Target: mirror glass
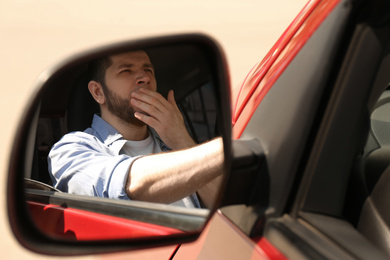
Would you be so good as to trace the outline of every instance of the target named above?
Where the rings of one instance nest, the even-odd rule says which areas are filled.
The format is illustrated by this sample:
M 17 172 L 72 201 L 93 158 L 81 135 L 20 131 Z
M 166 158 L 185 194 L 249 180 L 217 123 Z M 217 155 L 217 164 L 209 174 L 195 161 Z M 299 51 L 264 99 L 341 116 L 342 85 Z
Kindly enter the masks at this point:
M 123 120 L 109 108 L 107 99 L 111 99 L 113 106 L 125 111 L 131 105 L 130 96 L 122 93 L 131 92 L 136 82 L 150 91 L 154 88 L 149 86 L 155 77 L 158 92 L 166 103 L 172 89 L 175 101 L 183 119 L 185 128 L 195 145 L 206 143 L 210 140 L 220 139 L 221 133 L 220 96 L 215 84 L 220 84 L 216 74 L 216 65 L 211 63 L 206 51 L 195 44 L 182 43 L 139 46 L 127 49 L 123 47 L 106 49 L 71 59 L 51 71 L 44 80 L 36 101 L 33 106 L 34 112 L 28 134 L 29 143 L 26 150 L 24 183 L 27 206 L 31 219 L 39 230 L 47 236 L 72 241 L 132 239 L 185 233 L 200 230 L 209 216 L 209 210 L 213 205 L 206 206 L 196 193 L 190 194 L 178 203 L 153 202 L 134 199 L 126 199 L 126 186 L 131 180 L 125 176 L 135 164 L 138 150 L 142 150 L 140 158 L 148 157 L 150 153 L 170 153 L 160 141 L 169 138 L 159 135 L 167 130 L 147 128 L 147 135 L 143 130 L 142 124 L 130 123 L 136 133 L 144 133 L 143 137 L 134 141 L 144 141 L 148 137 L 152 137 L 152 146 L 148 143 L 141 148 L 126 139 L 123 135 L 131 133 L 123 129 Z M 147 102 L 160 102 L 160 96 L 141 92 L 145 95 L 137 98 L 139 107 Z M 99 81 L 95 80 L 97 68 L 104 68 L 105 72 L 104 76 L 107 92 L 102 89 Z M 212 179 L 212 191 L 217 195 L 223 174 Z M 162 166 L 158 162 L 149 164 L 148 168 L 158 171 Z M 158 117 L 138 108 L 138 113 L 151 117 Z M 122 187 L 110 186 L 113 181 L 120 183 L 115 178 L 122 180 Z M 173 143 L 180 139 L 182 134 L 179 130 L 176 139 Z M 132 163 L 122 163 L 130 158 Z M 99 64 L 96 60 L 109 62 Z M 172 128 L 179 128 L 172 123 Z

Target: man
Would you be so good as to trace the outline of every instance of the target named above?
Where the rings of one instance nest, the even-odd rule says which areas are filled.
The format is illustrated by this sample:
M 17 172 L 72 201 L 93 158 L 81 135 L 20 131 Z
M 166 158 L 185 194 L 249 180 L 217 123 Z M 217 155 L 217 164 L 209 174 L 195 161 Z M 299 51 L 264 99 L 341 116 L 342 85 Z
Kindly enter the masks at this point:
M 176 104 L 172 89 L 166 99 L 156 91 L 157 87 L 153 65 L 144 51 L 135 51 L 111 56 L 96 62 L 88 88 L 91 94 L 100 107 L 101 116 L 95 115 L 91 127 L 83 132 L 76 132 L 65 135 L 52 149 L 48 157 L 49 169 L 55 187 L 66 192 L 95 196 L 122 199 L 130 199 L 154 202 L 171 203 L 187 207 L 199 207 L 199 196 L 204 205 L 209 206 L 214 199 L 211 192 L 223 172 L 223 150 L 221 138 L 197 146 L 186 130 L 183 118 Z M 173 152 L 160 153 L 172 149 Z

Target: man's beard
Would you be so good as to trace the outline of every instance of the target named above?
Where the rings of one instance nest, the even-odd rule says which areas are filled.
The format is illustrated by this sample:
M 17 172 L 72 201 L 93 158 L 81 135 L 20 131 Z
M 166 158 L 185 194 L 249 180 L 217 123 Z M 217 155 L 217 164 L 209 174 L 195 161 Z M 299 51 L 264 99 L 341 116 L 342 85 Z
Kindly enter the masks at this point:
M 145 123 L 141 121 L 134 116 L 134 110 L 130 103 L 130 99 L 126 98 L 122 98 L 111 91 L 107 88 L 103 87 L 108 109 L 111 113 L 126 123 L 138 126 L 142 126 L 146 124 Z

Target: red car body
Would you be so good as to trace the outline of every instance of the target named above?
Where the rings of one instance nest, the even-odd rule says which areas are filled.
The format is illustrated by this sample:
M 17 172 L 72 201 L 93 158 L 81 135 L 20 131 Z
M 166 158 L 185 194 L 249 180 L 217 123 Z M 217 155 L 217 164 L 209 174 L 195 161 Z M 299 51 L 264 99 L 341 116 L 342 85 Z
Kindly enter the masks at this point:
M 254 112 L 275 82 L 294 58 L 307 41 L 326 18 L 333 9 L 340 1 L 309 1 L 307 4 L 260 63 L 255 66 L 249 73 L 240 87 L 233 90 L 233 116 L 232 120 L 233 130 L 233 138 L 238 139 L 241 135 L 254 113 Z

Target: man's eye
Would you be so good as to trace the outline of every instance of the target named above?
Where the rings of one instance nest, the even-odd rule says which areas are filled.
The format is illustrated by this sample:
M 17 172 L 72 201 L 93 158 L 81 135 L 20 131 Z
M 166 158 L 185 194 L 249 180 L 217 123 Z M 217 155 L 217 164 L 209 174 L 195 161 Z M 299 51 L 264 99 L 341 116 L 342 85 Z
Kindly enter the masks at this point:
M 123 73 L 131 73 L 131 70 L 128 69 L 120 71 L 121 75 Z

